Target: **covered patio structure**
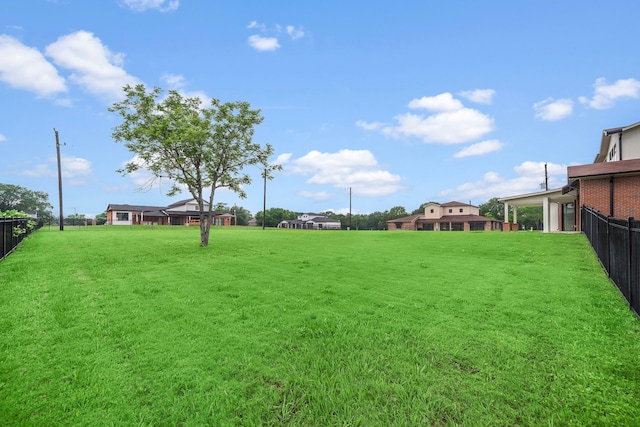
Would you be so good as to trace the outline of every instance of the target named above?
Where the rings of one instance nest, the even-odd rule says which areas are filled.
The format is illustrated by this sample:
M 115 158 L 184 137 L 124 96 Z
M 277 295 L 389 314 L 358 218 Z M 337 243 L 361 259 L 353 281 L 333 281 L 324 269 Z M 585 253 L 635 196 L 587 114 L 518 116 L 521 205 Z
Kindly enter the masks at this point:
M 569 185 L 565 187 L 533 193 L 501 198 L 497 200 L 504 204 L 504 216 L 503 231 L 514 231 L 518 230 L 517 213 L 517 207 L 529 207 L 542 206 L 543 210 L 543 232 L 572 231 L 576 231 L 576 210 L 577 190 L 573 187 Z M 513 207 L 513 222 L 509 223 L 509 206 Z

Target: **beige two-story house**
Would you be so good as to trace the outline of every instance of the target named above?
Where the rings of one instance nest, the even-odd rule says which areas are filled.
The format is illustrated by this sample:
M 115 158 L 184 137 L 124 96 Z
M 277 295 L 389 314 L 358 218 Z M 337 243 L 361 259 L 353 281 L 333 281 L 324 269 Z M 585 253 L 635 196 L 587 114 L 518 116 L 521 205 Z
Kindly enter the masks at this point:
M 447 231 L 481 231 L 502 230 L 501 221 L 479 215 L 479 207 L 455 201 L 451 201 L 443 204 L 433 202 L 425 205 L 423 213 L 394 219 L 387 221 L 387 226 L 388 230 L 402 230 Z

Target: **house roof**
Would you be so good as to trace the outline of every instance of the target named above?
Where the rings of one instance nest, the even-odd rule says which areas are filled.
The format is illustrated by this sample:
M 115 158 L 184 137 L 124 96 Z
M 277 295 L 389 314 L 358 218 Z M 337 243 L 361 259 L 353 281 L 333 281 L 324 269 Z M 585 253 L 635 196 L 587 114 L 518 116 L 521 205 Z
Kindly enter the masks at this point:
M 176 202 L 169 205 L 168 208 L 171 208 L 184 205 L 196 199 L 192 198 L 187 198 L 189 199 L 184 199 Z M 205 204 L 207 204 L 206 202 Z
M 599 152 L 596 156 L 594 163 L 604 163 L 607 157 L 611 139 L 614 136 L 640 126 L 640 122 L 638 122 L 624 127 L 612 128 L 603 130 L 600 148 Z
M 324 216 L 317 216 L 308 220 L 308 221 L 317 222 L 325 222 L 323 223 L 330 222 L 340 222 L 339 220 L 335 220 Z
M 457 201 L 451 201 L 446 203 L 440 205 L 440 206 L 445 207 L 468 206 L 474 206 L 466 203 L 462 203 Z
M 165 207 L 151 206 L 138 205 L 118 204 L 109 204 L 106 211 L 124 211 L 143 212 L 160 211 L 166 208 Z
M 584 165 L 571 166 L 567 167 L 568 179 L 583 178 L 589 178 L 603 177 L 620 174 L 636 174 L 640 173 L 640 159 L 631 159 L 626 160 L 607 162 L 603 162 Z
M 419 214 L 414 214 L 414 215 L 403 217 L 398 218 L 390 220 L 385 221 L 388 222 L 398 222 L 409 223 L 413 222 L 417 219 L 424 216 L 425 215 Z

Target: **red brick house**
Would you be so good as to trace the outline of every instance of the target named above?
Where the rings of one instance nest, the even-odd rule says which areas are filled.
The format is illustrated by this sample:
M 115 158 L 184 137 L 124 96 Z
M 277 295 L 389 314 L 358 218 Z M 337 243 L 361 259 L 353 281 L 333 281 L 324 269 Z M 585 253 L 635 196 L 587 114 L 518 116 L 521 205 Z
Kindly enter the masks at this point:
M 387 230 L 414 230 L 437 231 L 481 231 L 502 230 L 502 223 L 494 219 L 485 217 L 479 215 L 479 208 L 475 206 L 454 201 L 442 204 L 436 203 L 430 203 L 424 206 L 424 214 L 419 214 L 398 218 L 387 221 Z
M 586 206 L 597 210 L 606 215 L 618 218 L 626 219 L 630 217 L 640 218 L 640 122 L 628 126 L 603 130 L 600 148 L 593 164 L 573 166 L 568 166 L 568 174 L 569 186 L 578 190 L 578 204 L 579 208 Z

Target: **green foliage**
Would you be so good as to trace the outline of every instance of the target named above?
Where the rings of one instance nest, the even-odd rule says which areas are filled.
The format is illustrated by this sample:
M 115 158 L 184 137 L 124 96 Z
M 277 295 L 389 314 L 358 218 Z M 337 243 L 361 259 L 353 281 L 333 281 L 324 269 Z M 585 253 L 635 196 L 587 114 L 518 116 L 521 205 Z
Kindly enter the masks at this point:
M 263 223 L 263 214 L 265 219 L 264 223 L 266 227 L 276 227 L 281 221 L 285 220 L 289 220 L 296 219 L 299 215 L 295 212 L 281 208 L 271 208 L 266 210 L 266 215 L 264 215 L 262 210 L 255 215 L 257 222 L 260 227 Z
M 531 229 L 535 230 L 542 229 L 543 219 L 543 206 L 535 206 L 533 207 L 519 207 L 517 210 L 517 221 L 519 226 L 524 228 L 528 230 Z
M 635 425 L 640 417 L 640 323 L 603 272 L 584 235 L 528 233 L 460 233 L 308 232 L 227 227 L 213 229 L 217 244 L 203 249 L 191 244 L 198 230 L 187 227 L 100 227 L 81 231 L 39 232 L 23 243 L 21 249 L 0 264 L 0 418 L 2 426 L 81 425 L 285 425 L 442 426 Z M 66 257 L 74 262 L 51 262 Z
M 13 227 L 12 232 L 13 237 L 18 237 L 28 232 L 32 232 L 38 226 L 35 220 L 29 219 L 24 225 L 24 227 L 19 226 Z M 0 218 L 29 218 L 29 215 L 24 212 L 17 210 L 13 209 L 11 210 L 0 211 Z
M 40 191 L 33 191 L 17 185 L 7 184 L 0 183 L 0 211 L 12 211 L 33 212 L 37 213 L 38 217 L 44 220 L 49 220 L 52 216 L 51 210 L 53 207 L 49 202 L 47 193 Z
M 484 203 L 479 206 L 479 214 L 486 217 L 495 219 L 500 221 L 504 221 L 504 204 L 498 201 L 498 198 L 491 198 L 490 200 Z
M 411 215 L 420 214 L 424 214 L 424 210 L 425 206 L 431 203 L 436 203 L 438 202 L 429 201 L 431 202 L 426 202 L 421 204 L 418 208 L 413 211 L 412 211 Z
M 268 160 L 274 151 L 270 143 L 263 146 L 253 142 L 254 127 L 264 121 L 259 110 L 252 110 L 248 102 L 235 102 L 223 103 L 216 99 L 212 99 L 209 107 L 203 107 L 201 98 L 183 97 L 178 91 L 169 90 L 167 96 L 160 100 L 163 91 L 157 87 L 148 92 L 143 84 L 133 87 L 128 85 L 124 88 L 125 100 L 114 104 L 108 110 L 121 116 L 123 122 L 114 129 L 112 135 L 117 142 L 124 142 L 125 147 L 137 156 L 119 171 L 124 174 L 132 173 L 142 168 L 149 170 L 155 178 L 167 178 L 172 181 L 167 195 L 172 196 L 180 192 L 184 186 L 198 202 L 200 214 L 200 246 L 207 246 L 211 222 L 204 219 L 211 217 L 216 189 L 227 188 L 243 198 L 247 196 L 242 186 L 250 184 L 252 178 L 243 170 L 249 166 L 255 166 L 263 170 L 263 177 L 272 178 L 271 172 L 282 168 L 278 165 L 270 165 Z
M 107 218 L 106 213 L 100 213 L 95 216 L 96 224 L 97 225 L 102 225 L 106 224 L 107 220 Z
M 225 203 L 217 203 L 214 208 L 214 211 L 228 214 L 235 215 L 238 223 L 233 225 L 239 225 L 244 226 L 248 225 L 248 221 L 250 220 L 252 216 L 250 211 L 241 206 L 234 205 L 230 207 Z

